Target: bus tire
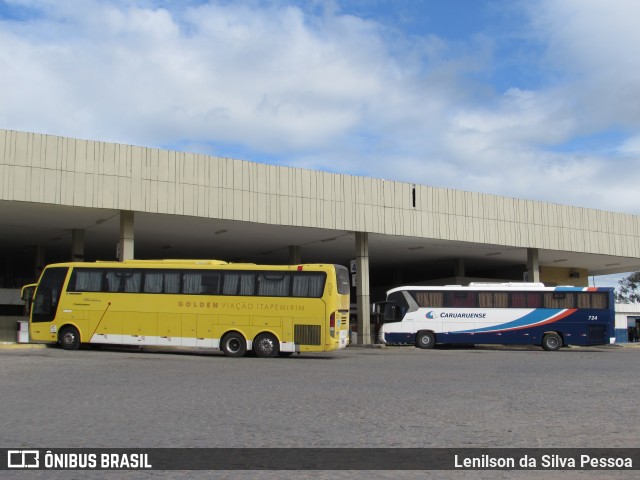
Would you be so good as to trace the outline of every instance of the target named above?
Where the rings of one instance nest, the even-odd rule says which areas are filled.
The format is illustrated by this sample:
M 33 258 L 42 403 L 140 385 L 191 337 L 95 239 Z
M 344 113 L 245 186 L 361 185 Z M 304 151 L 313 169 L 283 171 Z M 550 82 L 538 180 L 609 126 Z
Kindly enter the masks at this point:
M 550 332 L 545 334 L 542 339 L 542 346 L 544 350 L 549 351 L 556 351 L 560 349 L 562 345 L 562 338 L 558 334 L 554 332 Z
M 253 344 L 253 348 L 255 352 L 258 357 L 267 358 L 272 358 L 276 356 L 279 352 L 279 343 L 276 337 L 269 333 L 262 333 L 255 337 Z
M 421 331 L 417 333 L 415 343 L 417 348 L 426 349 L 432 349 L 435 344 L 435 336 L 432 332 L 426 331 Z
M 227 356 L 234 357 L 239 357 L 243 356 L 246 352 L 246 342 L 244 337 L 239 333 L 235 332 L 231 332 L 226 334 L 221 341 L 220 348 L 223 353 Z
M 77 350 L 80 345 L 80 335 L 78 331 L 75 327 L 71 326 L 67 326 L 62 329 L 59 333 L 58 341 L 61 347 L 66 350 Z

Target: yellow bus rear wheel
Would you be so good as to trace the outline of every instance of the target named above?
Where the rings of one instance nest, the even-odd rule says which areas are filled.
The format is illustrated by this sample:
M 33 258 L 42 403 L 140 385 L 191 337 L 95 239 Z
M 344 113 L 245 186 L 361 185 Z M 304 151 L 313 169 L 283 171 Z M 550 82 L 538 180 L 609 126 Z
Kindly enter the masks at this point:
M 235 357 L 239 357 L 243 356 L 246 352 L 246 340 L 240 333 L 236 332 L 231 332 L 226 334 L 221 341 L 220 348 L 226 356 Z
M 253 344 L 253 348 L 257 356 L 265 358 L 270 358 L 274 357 L 278 354 L 279 350 L 279 343 L 276 337 L 269 333 L 262 333 L 255 337 Z

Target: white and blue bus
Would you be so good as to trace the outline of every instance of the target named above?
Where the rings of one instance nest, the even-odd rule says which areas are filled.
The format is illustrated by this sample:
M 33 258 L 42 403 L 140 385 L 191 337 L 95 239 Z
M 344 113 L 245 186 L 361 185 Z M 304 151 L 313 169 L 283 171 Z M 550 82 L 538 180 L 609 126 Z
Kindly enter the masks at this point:
M 516 283 L 484 284 L 472 283 L 468 287 L 460 286 L 427 287 L 417 286 L 406 286 L 393 289 L 387 292 L 387 301 L 381 303 L 383 322 L 378 335 L 379 342 L 389 345 L 403 345 L 412 344 L 425 349 L 433 348 L 434 344 L 477 344 L 538 345 L 549 351 L 557 350 L 563 346 L 574 345 L 581 346 L 609 344 L 615 342 L 614 326 L 615 322 L 613 288 L 559 286 L 546 288 L 542 283 Z

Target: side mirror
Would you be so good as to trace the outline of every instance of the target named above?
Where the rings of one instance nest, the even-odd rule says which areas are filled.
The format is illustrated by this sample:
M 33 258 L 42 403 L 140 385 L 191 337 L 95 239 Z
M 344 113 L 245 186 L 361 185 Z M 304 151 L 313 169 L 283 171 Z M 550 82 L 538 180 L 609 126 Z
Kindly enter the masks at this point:
M 23 286 L 21 290 L 21 299 L 26 302 L 30 304 L 33 300 L 35 290 L 37 286 L 37 284 L 30 284 Z

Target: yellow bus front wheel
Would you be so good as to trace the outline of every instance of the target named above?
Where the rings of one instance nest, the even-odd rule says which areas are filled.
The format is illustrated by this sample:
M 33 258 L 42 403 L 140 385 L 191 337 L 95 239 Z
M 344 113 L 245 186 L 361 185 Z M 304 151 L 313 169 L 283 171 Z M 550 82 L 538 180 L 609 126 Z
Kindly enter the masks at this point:
M 80 345 L 80 335 L 78 331 L 75 327 L 71 326 L 66 326 L 60 331 L 59 336 L 59 343 L 63 349 L 68 350 L 77 350 Z

